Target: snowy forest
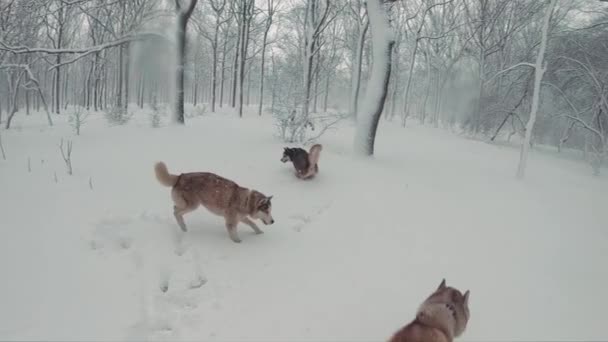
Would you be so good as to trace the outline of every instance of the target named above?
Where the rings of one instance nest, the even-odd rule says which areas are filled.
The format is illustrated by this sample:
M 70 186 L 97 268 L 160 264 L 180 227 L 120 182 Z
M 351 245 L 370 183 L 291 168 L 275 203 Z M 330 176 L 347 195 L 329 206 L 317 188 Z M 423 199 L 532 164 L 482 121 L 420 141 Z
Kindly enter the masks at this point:
M 305 127 L 311 120 L 326 128 L 346 116 L 367 122 L 361 126 L 362 153 L 373 154 L 373 137 L 380 118 L 405 124 L 412 119 L 424 124 L 453 129 L 460 133 L 491 140 L 519 138 L 528 145 L 540 144 L 583 151 L 586 159 L 597 175 L 607 152 L 608 111 L 606 98 L 607 10 L 602 1 L 517 1 L 506 0 L 398 1 L 242 0 L 174 1 L 146 0 L 101 1 L 89 0 L 2 0 L 1 16 L 0 65 L 0 120 L 8 130 L 15 114 L 43 113 L 51 126 L 54 116 L 78 111 L 103 111 L 120 121 L 136 108 L 170 106 L 176 122 L 185 123 L 184 102 L 203 112 L 214 112 L 223 107 L 234 108 L 240 117 L 244 107 L 256 107 L 257 115 L 274 115 L 279 120 L 291 120 L 284 134 L 288 141 L 304 140 Z
M 608 215 L 608 0 L 0 0 L 0 242 L 0 264 L 6 279 L 0 287 L 0 339 L 219 340 L 384 340 L 409 320 L 442 278 L 471 293 L 471 322 L 463 340 L 605 340 L 605 310 L 608 300 L 597 296 L 608 286 L 608 277 L 600 270 L 608 261 Z M 153 178 L 153 164 L 165 160 L 171 173 L 212 171 L 273 197 L 275 224 L 259 237 L 242 232 L 243 244 L 228 245 L 222 221 L 202 209 L 185 218 L 192 230 L 180 232 L 169 193 Z M 322 143 L 317 176 L 307 181 L 294 177 L 293 166 L 280 157 L 288 147 L 307 147 Z M 585 313 L 574 318 L 564 312 Z

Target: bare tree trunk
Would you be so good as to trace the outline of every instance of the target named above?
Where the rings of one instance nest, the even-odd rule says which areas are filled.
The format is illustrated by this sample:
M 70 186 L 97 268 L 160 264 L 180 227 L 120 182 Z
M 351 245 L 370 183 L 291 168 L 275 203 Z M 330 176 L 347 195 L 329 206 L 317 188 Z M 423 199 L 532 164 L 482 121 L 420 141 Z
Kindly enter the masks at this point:
M 198 103 L 199 93 L 199 75 L 200 71 L 195 66 L 194 74 L 195 72 L 193 84 L 194 88 L 193 93 L 193 106 L 196 107 Z M 215 99 L 212 100 L 215 101 Z M 214 108 L 214 103 L 213 106 Z M 212 112 L 214 111 L 213 109 Z
M 318 97 L 319 91 L 318 93 L 319 79 L 319 70 L 321 62 L 320 58 L 317 58 L 317 61 L 314 73 L 314 92 L 313 109 L 313 113 L 317 113 L 318 112 L 317 107 L 318 109 Z
M 2 142 L 1 137 L 1 133 L 0 135 L 0 151 L 2 155 L 3 160 L 6 160 L 6 156 L 4 148 Z
M 373 155 L 376 135 L 379 120 L 383 110 L 387 94 L 391 70 L 392 55 L 392 48 L 395 42 L 393 37 L 387 14 L 384 8 L 382 0 L 370 0 L 367 4 L 372 37 L 373 59 L 373 63 L 370 77 L 366 91 L 365 102 L 361 110 L 361 114 L 358 119 L 354 142 L 354 150 L 356 154 L 367 156 Z
M 11 106 L 8 112 L 7 121 L 5 127 L 6 129 L 10 129 L 11 123 L 14 116 L 17 113 L 18 109 L 18 97 L 21 84 L 24 74 L 23 72 L 20 72 L 19 77 L 18 77 L 12 90 L 13 91 L 12 96 L 11 102 Z
M 226 52 L 227 38 L 227 34 L 228 30 L 226 28 L 226 33 L 224 37 L 223 46 L 222 57 L 220 71 L 220 92 L 219 105 L 220 109 L 223 106 L 224 96 L 225 72 Z
M 525 136 L 521 146 L 520 158 L 517 173 L 517 179 L 523 179 L 524 177 L 528 154 L 530 146 L 531 137 L 536 119 L 537 113 L 539 107 L 541 86 L 542 79 L 546 70 L 546 65 L 544 61 L 551 17 L 558 1 L 559 0 L 552 0 L 549 6 L 546 10 L 542 30 L 542 35 L 541 42 L 535 65 L 535 73 L 534 88 L 530 116 L 526 125 Z
M 252 67 L 252 63 L 249 63 L 249 67 L 247 69 L 247 88 L 246 101 L 246 105 L 248 106 L 250 105 L 251 81 Z
M 264 92 L 265 70 L 265 64 L 267 41 L 268 34 L 272 24 L 273 15 L 274 13 L 273 0 L 268 0 L 268 15 L 262 41 L 261 61 L 260 66 L 260 85 L 259 89 L 258 110 L 258 115 L 260 116 L 262 115 L 262 111 L 264 99 Z
M 250 27 L 250 21 L 251 19 L 248 12 L 251 10 L 249 6 L 253 6 L 253 0 L 242 0 L 242 20 L 241 43 L 241 54 L 239 70 L 239 95 L 238 109 L 239 117 L 243 117 L 243 100 L 244 92 L 243 92 L 245 76 L 245 71 L 249 39 Z
M 432 83 L 431 67 L 428 60 L 428 56 L 425 52 L 425 58 L 427 66 L 427 78 L 425 92 L 424 98 L 421 107 L 421 123 L 424 124 L 426 120 L 426 110 L 429 96 L 430 96 L 431 83 Z
M 399 87 L 398 85 L 399 77 L 399 61 L 398 54 L 399 48 L 397 42 L 393 47 L 392 58 L 393 71 L 391 72 L 392 82 L 388 82 L 392 84 L 392 88 L 390 98 L 390 109 L 389 114 L 384 118 L 392 121 L 396 111 L 397 99 L 396 95 Z
M 122 99 L 123 91 L 123 78 L 124 56 L 124 50 L 123 45 L 119 46 L 118 67 L 118 73 L 116 79 L 117 79 L 116 94 L 116 105 L 121 111 L 123 107 L 123 97 Z
M 60 87 L 60 67 L 57 67 L 55 71 L 54 86 L 54 93 L 53 91 L 54 99 L 55 113 L 60 115 L 61 111 L 61 100 L 60 94 L 61 96 Z M 61 54 L 57 54 L 56 58 L 56 62 L 57 64 L 61 63 Z
M 125 53 L 124 82 L 124 111 L 127 112 L 129 104 L 130 99 L 129 95 L 130 91 L 130 50 L 131 48 L 130 43 L 126 43 L 125 46 Z
M 331 73 L 327 73 L 329 74 L 326 77 L 325 87 L 324 96 L 324 101 L 323 105 L 324 113 L 327 113 L 328 104 L 328 100 L 330 87 L 330 83 Z
M 138 97 L 138 101 L 139 107 L 143 109 L 144 105 L 145 84 L 145 82 L 148 80 L 145 78 L 145 74 L 143 71 L 140 76 L 140 83 Z
M 25 99 L 26 115 L 30 115 L 30 98 L 29 91 L 27 90 L 25 90 L 24 95 Z
M 243 22 L 239 22 L 238 26 L 238 30 L 239 34 L 238 35 L 235 50 L 234 62 L 232 71 L 233 75 L 231 87 L 232 88 L 231 97 L 231 107 L 236 108 L 236 101 L 237 81 L 238 77 L 239 57 L 242 41 L 241 37 L 244 24 Z
M 68 93 L 70 76 L 69 69 L 68 71 L 69 66 L 66 66 L 66 71 L 65 80 L 63 84 L 63 102 L 64 110 L 67 110 L 67 108 L 69 104 L 69 100 L 68 96 L 69 92 Z
M 186 46 L 186 31 L 188 22 L 198 0 L 190 0 L 190 3 L 188 7 L 182 10 L 179 0 L 176 0 L 177 20 L 177 49 L 178 57 L 177 59 L 178 63 L 177 67 L 175 107 L 174 120 L 178 123 L 185 124 L 184 109 L 184 75 Z
M 412 51 L 412 55 L 410 59 L 410 63 L 408 76 L 405 88 L 403 100 L 403 106 L 402 127 L 405 127 L 407 119 L 409 115 L 409 97 L 412 78 L 413 80 L 413 75 L 415 63 L 419 40 L 416 37 Z
M 360 89 L 361 78 L 363 57 L 364 44 L 367 31 L 369 27 L 369 19 L 362 28 L 364 29 L 360 32 L 357 47 L 354 74 L 352 78 L 351 95 L 350 104 L 351 110 L 350 108 L 351 115 L 356 118 L 358 109 L 358 100 Z
M 211 112 L 215 112 L 216 104 L 217 75 L 218 53 L 218 40 L 220 25 L 220 15 L 218 12 L 216 15 L 216 20 L 213 39 L 212 46 L 212 71 L 211 94 Z

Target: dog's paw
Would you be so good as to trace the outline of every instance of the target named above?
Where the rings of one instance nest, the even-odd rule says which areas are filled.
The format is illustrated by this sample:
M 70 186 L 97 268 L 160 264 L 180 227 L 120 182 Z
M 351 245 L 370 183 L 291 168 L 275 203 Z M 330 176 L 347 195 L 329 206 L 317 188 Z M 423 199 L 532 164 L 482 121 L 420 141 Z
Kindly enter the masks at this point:
M 234 238 L 230 240 L 234 241 L 233 242 L 237 243 L 241 243 L 243 241 L 239 238 Z
M 264 231 L 260 230 L 256 230 L 258 231 L 255 231 L 256 236 L 257 235 L 264 234 Z

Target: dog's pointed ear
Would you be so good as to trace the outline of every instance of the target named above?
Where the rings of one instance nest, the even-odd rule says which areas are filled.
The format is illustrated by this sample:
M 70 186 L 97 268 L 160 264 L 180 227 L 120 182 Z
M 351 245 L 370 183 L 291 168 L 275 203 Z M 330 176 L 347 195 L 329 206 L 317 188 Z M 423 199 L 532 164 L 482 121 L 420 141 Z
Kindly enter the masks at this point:
M 270 196 L 266 198 L 267 202 L 270 202 L 273 197 L 273 195 Z
M 444 278 L 437 289 L 438 290 L 440 290 L 446 287 L 446 282 L 445 278 Z
M 464 297 L 463 302 L 465 306 L 468 306 L 468 304 L 470 292 L 471 291 L 467 290 L 464 295 Z

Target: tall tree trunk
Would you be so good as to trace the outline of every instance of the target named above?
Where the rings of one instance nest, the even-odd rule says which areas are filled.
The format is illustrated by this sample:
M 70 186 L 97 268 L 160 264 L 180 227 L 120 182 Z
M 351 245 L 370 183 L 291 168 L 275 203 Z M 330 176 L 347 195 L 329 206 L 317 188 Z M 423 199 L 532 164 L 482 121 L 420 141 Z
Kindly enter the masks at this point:
M 121 111 L 123 108 L 123 97 L 122 99 L 123 91 L 123 79 L 124 57 L 124 49 L 122 45 L 119 46 L 118 67 L 118 73 L 116 79 L 117 79 L 116 94 L 116 105 Z
M 238 34 L 235 52 L 233 67 L 232 69 L 233 75 L 231 86 L 232 90 L 231 95 L 231 107 L 236 108 L 236 101 L 237 81 L 238 77 L 239 57 L 242 41 L 241 37 L 244 24 L 243 22 L 239 22 L 238 29 L 239 34 Z
M 69 92 L 68 93 L 69 86 L 70 74 L 68 69 L 70 68 L 66 66 L 66 71 L 65 80 L 63 84 L 63 102 L 64 110 L 67 110 L 67 108 L 69 104 L 69 96 L 68 98 Z
M 18 98 L 19 92 L 21 85 L 22 80 L 25 73 L 20 71 L 19 75 L 16 80 L 15 85 L 12 89 L 13 93 L 12 94 L 12 98 L 10 104 L 10 109 L 9 109 L 6 123 L 5 127 L 6 129 L 10 129 L 11 123 L 14 116 L 17 113 L 18 109 Z
M 218 50 L 218 40 L 220 24 L 220 16 L 217 14 L 216 19 L 212 47 L 212 71 L 211 94 L 211 112 L 215 112 L 216 105 L 217 79 Z
M 540 100 L 540 95 L 542 79 L 546 70 L 546 66 L 544 59 L 546 50 L 551 17 L 558 1 L 559 0 L 552 0 L 546 11 L 543 23 L 541 43 L 534 68 L 535 68 L 534 90 L 533 95 L 529 120 L 526 125 L 525 136 L 521 146 L 520 157 L 517 173 L 517 178 L 522 179 L 524 178 L 528 155 L 530 146 L 530 142 L 533 132 Z
M 226 52 L 227 42 L 227 34 L 228 30 L 226 30 L 226 33 L 224 37 L 223 44 L 222 58 L 221 62 L 220 73 L 220 92 L 219 105 L 220 109 L 223 105 L 224 99 L 224 95 L 225 73 Z
M 30 115 L 30 97 L 28 89 L 27 91 L 26 89 L 24 93 L 25 101 L 26 111 L 26 115 Z
M 178 123 L 185 124 L 184 109 L 184 74 L 186 50 L 186 34 L 187 24 L 190 17 L 198 0 L 190 0 L 190 6 L 186 9 L 182 10 L 178 0 L 176 0 L 177 18 L 177 41 L 178 65 L 177 65 L 175 107 L 174 120 Z
M 364 45 L 366 34 L 368 30 L 369 26 L 369 19 L 363 27 L 363 29 L 359 35 L 356 54 L 356 58 L 354 68 L 352 79 L 350 105 L 350 112 L 353 117 L 357 118 L 358 106 L 358 100 L 360 89 L 362 68 L 363 56 Z
M 239 94 L 238 111 L 239 117 L 243 117 L 243 100 L 244 92 L 243 92 L 245 76 L 245 69 L 247 56 L 247 52 L 249 39 L 249 32 L 250 18 L 248 18 L 249 5 L 246 3 L 250 0 L 242 0 L 243 5 L 242 14 L 241 53 L 240 63 L 239 70 Z
M 392 55 L 392 48 L 395 42 L 393 38 L 392 31 L 382 0 L 370 0 L 367 4 L 371 29 L 373 54 L 373 63 L 370 77 L 366 91 L 365 101 L 361 110 L 361 114 L 358 119 L 354 142 L 354 152 L 360 155 L 369 156 L 373 155 L 376 135 L 379 120 L 383 110 L 387 94 L 391 70 Z
M 412 51 L 412 55 L 410 59 L 410 63 L 408 75 L 404 93 L 403 102 L 402 127 L 405 127 L 407 118 L 409 117 L 409 96 L 410 92 L 411 84 L 413 77 L 415 62 L 417 51 L 419 41 L 416 37 Z
M 258 115 L 261 117 L 262 113 L 264 94 L 264 90 L 265 68 L 265 60 L 267 40 L 268 33 L 271 25 L 271 20 L 269 20 L 266 25 L 263 37 L 262 44 L 261 58 L 260 67 L 260 85 L 259 90 L 258 111 Z
M 328 73 L 327 77 L 326 75 L 325 89 L 324 94 L 324 98 L 323 109 L 324 113 L 327 113 L 328 104 L 328 100 L 330 87 L 330 81 L 332 73 Z
M 124 111 L 127 112 L 130 99 L 129 95 L 130 91 L 130 53 L 131 47 L 130 43 L 126 43 L 125 46 L 125 53 L 124 82 Z
M 392 85 L 391 100 L 391 104 L 390 111 L 388 117 L 392 121 L 396 111 L 397 100 L 396 96 L 398 88 L 399 74 L 399 64 L 398 51 L 399 49 L 397 44 L 393 46 L 393 50 L 392 57 L 394 68 L 391 74 L 392 80 L 393 80 Z
M 249 66 L 247 69 L 247 87 L 246 102 L 245 102 L 248 107 L 250 104 L 251 82 L 252 64 L 250 61 Z
M 319 71 L 321 62 L 321 58 L 317 58 L 317 61 L 314 74 L 314 90 L 313 109 L 313 113 L 317 113 L 318 111 L 318 94 L 319 94 L 318 90 L 319 82 Z
M 60 115 L 61 111 L 61 105 L 60 78 L 60 67 L 57 67 L 55 71 L 54 84 L 53 92 L 55 113 Z M 56 64 L 62 63 L 61 62 L 61 54 L 57 54 L 56 59 Z
M 430 94 L 432 80 L 431 67 L 429 63 L 429 61 L 428 54 L 424 53 L 426 65 L 427 65 L 427 77 L 424 98 L 421 107 L 421 122 L 424 126 L 424 124 L 426 120 L 426 109 L 428 101 Z

